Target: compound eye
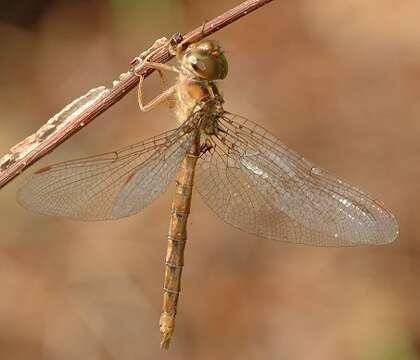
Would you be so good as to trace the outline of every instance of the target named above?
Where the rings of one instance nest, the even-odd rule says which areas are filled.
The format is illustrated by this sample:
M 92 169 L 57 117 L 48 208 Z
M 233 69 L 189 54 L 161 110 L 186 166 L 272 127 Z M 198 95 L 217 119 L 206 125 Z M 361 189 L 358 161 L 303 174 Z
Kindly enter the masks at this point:
M 213 80 L 222 79 L 226 77 L 228 70 L 228 64 L 221 48 L 211 41 L 204 41 L 200 43 L 193 45 L 186 54 L 185 58 L 188 64 L 199 77 L 209 80 Z
M 197 61 L 196 65 L 197 69 L 198 69 L 202 72 L 204 73 L 207 69 L 205 64 L 204 62 L 199 60 L 200 61 Z
M 193 68 L 193 69 L 198 70 L 202 72 L 205 72 L 206 68 L 206 66 L 204 62 L 196 57 L 197 56 L 191 55 L 189 58 L 189 62 L 190 62 Z
M 188 60 L 193 66 L 197 65 L 198 60 L 196 56 L 192 55 L 191 54 L 188 58 Z

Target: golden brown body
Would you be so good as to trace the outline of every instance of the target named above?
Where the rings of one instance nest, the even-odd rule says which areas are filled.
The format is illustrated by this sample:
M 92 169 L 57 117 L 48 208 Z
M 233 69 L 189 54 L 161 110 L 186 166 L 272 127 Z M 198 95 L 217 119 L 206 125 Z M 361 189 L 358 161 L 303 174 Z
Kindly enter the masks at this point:
M 177 83 L 147 104 L 143 104 L 143 78 L 140 79 L 139 90 L 139 100 L 140 108 L 144 111 L 148 111 L 171 98 L 175 98 L 175 112 L 178 122 L 182 123 L 188 119 L 192 112 L 199 109 L 201 101 L 221 96 L 219 90 L 214 81 L 224 78 L 227 74 L 227 62 L 219 45 L 212 41 L 205 41 L 191 45 L 186 49 L 178 47 L 176 54 L 181 66 L 178 68 L 161 64 L 151 63 L 145 64 L 159 71 L 163 82 L 162 71 L 170 71 L 178 73 Z M 201 129 L 197 129 L 192 145 L 177 171 L 175 195 L 172 206 L 165 266 L 164 291 L 163 305 L 160 319 L 161 347 L 167 349 L 174 331 L 178 300 L 181 287 L 181 279 L 185 246 L 187 237 L 187 222 L 190 209 L 195 167 L 200 153 L 200 136 L 214 133 L 214 125 L 206 122 Z M 209 107 L 208 112 L 212 112 L 213 108 Z

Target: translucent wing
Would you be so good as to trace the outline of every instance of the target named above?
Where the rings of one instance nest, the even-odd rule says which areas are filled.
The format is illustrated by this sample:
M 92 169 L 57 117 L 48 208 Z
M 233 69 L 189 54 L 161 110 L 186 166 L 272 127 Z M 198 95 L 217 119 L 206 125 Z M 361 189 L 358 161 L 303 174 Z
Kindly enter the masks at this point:
M 290 242 L 321 246 L 347 246 L 365 244 L 382 244 L 392 242 L 398 234 L 398 225 L 394 217 L 376 201 L 358 189 L 332 176 L 289 149 L 277 139 L 255 123 L 235 115 L 225 114 L 219 121 L 220 134 L 213 137 L 214 147 L 202 155 L 202 161 L 198 163 L 195 185 L 204 200 L 224 221 L 247 232 L 268 238 Z
M 26 208 L 46 215 L 59 216 L 80 220 L 95 220 L 116 219 L 128 216 L 136 213 L 147 206 L 161 194 L 175 176 L 177 168 L 192 143 L 192 134 L 187 132 L 181 127 L 120 150 L 82 159 L 74 160 L 60 163 L 40 169 L 30 178 L 18 192 L 18 201 Z

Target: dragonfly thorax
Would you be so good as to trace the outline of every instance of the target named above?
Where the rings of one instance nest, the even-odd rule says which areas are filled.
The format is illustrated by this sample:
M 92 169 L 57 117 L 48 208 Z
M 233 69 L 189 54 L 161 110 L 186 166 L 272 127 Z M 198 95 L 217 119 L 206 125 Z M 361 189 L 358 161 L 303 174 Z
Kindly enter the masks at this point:
M 223 98 L 218 86 L 212 81 L 197 79 L 186 78 L 181 75 L 178 83 L 176 96 L 177 98 L 176 113 L 178 121 L 182 123 L 188 119 L 192 113 L 199 111 L 200 115 L 200 123 L 211 123 L 213 118 L 217 118 L 218 114 L 224 110 L 222 108 Z

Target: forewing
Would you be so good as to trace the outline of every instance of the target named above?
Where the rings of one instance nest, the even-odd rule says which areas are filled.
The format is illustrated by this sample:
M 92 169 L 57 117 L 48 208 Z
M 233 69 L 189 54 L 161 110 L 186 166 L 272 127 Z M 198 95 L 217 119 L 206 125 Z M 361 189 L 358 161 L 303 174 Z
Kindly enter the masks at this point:
M 75 160 L 60 163 L 40 169 L 31 177 L 18 192 L 18 200 L 20 204 L 29 209 L 43 214 L 64 217 L 79 220 L 95 220 L 116 219 L 128 216 L 136 213 L 147 206 L 161 194 L 175 176 L 177 168 L 184 157 L 192 142 L 191 133 L 185 133 L 181 127 L 117 151 L 91 157 Z
M 393 215 L 384 208 L 376 201 L 358 189 L 334 177 L 289 149 L 276 138 L 261 127 L 251 121 L 232 114 L 225 114 L 219 121 L 220 132 L 218 136 L 213 138 L 215 147 L 204 154 L 198 165 L 195 184 L 204 201 L 226 222 L 247 232 L 272 239 L 319 246 L 347 246 L 365 244 L 385 244 L 393 241 L 398 233 L 398 225 Z

